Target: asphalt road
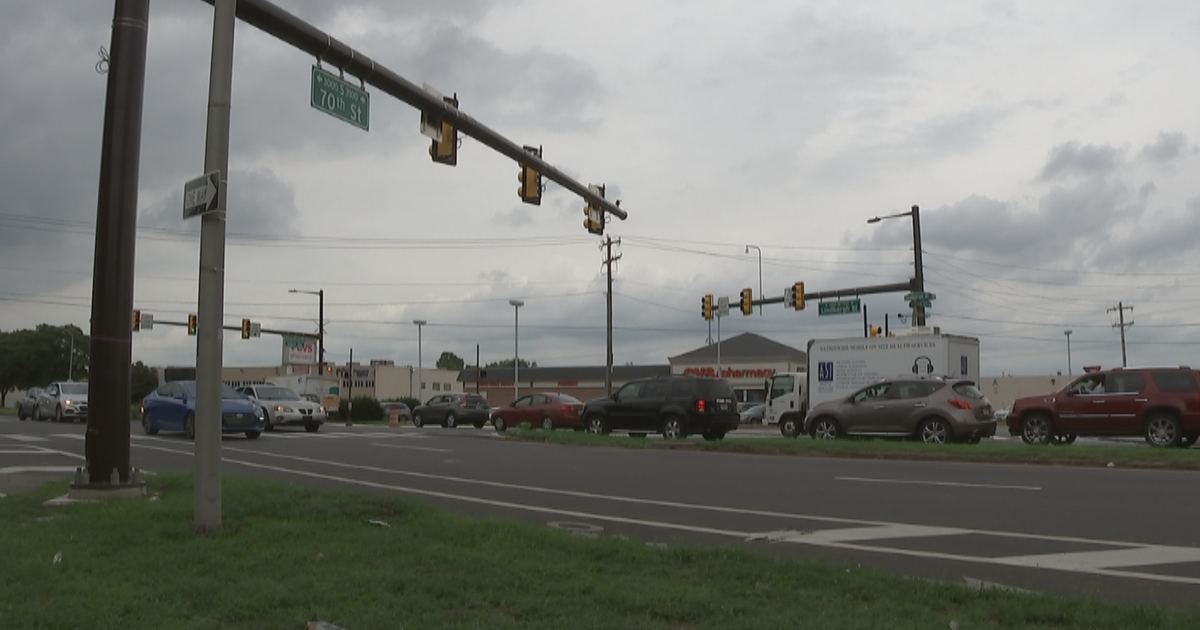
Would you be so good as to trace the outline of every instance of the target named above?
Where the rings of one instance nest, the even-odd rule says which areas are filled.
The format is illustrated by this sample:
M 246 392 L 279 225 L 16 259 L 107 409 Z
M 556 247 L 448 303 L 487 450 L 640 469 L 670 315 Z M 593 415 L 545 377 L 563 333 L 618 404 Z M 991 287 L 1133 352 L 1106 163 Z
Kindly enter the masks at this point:
M 409 494 L 466 514 L 509 516 L 586 535 L 619 533 L 655 544 L 742 544 L 779 556 L 818 558 L 876 566 L 904 573 L 994 586 L 1084 594 L 1135 603 L 1195 604 L 1200 590 L 1200 506 L 1188 498 L 1200 475 L 1194 472 L 806 458 L 532 444 L 502 439 L 490 430 L 327 425 L 317 434 L 276 431 L 256 440 L 228 436 L 222 443 L 224 472 L 278 478 L 329 487 Z M 0 492 L 13 492 L 45 478 L 63 478 L 82 463 L 84 425 L 20 422 L 0 416 Z M 148 471 L 192 470 L 192 444 L 179 435 L 143 436 L 135 424 L 130 448 L 133 465 Z

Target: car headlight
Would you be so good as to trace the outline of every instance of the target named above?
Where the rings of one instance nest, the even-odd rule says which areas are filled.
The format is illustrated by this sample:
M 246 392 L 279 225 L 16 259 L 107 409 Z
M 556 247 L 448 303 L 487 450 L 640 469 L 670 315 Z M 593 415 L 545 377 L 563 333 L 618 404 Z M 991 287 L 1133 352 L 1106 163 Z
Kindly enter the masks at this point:
M 70 406 L 72 403 L 71 399 L 67 398 L 68 399 L 64 399 L 64 404 Z
M 324 407 L 325 406 L 319 406 L 318 409 L 319 413 L 325 413 L 326 411 Z
M 255 416 L 260 419 L 264 419 L 265 417 L 261 408 L 255 407 L 254 412 Z

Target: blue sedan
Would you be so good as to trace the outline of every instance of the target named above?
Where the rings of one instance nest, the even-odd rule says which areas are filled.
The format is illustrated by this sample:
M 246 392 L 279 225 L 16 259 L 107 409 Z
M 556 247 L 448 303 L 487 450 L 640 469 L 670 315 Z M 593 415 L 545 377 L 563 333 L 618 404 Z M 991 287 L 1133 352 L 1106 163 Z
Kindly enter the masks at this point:
M 183 431 L 190 440 L 195 438 L 195 413 L 196 381 L 175 381 L 162 384 L 143 399 L 141 421 L 144 432 L 148 435 L 156 435 L 160 430 L 171 431 Z M 222 382 L 221 386 L 222 404 L 222 433 L 243 433 L 251 440 L 260 436 L 264 426 L 263 420 L 253 403 Z

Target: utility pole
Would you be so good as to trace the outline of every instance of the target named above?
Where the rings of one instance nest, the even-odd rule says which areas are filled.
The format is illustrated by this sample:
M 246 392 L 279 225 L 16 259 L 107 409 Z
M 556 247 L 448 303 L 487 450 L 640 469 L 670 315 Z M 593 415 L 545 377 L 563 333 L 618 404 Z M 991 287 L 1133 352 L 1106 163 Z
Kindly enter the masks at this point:
M 1125 329 L 1135 323 L 1132 320 L 1126 323 L 1123 316 L 1125 310 L 1133 311 L 1133 306 L 1125 307 L 1121 301 L 1117 306 L 1107 309 L 1107 312 L 1118 312 L 1119 316 L 1119 323 L 1111 326 L 1115 328 L 1120 326 L 1122 359 L 1122 366 L 1127 368 L 1126 342 L 1125 337 Z
M 613 353 L 613 314 L 612 310 L 613 298 L 613 277 L 612 264 L 621 258 L 620 253 L 614 258 L 612 252 L 613 240 L 610 234 L 603 245 L 607 248 L 604 262 L 606 269 L 607 284 L 606 297 L 607 319 L 607 343 L 606 362 L 605 385 L 606 395 L 611 395 L 612 391 Z M 620 238 L 615 242 L 620 246 Z

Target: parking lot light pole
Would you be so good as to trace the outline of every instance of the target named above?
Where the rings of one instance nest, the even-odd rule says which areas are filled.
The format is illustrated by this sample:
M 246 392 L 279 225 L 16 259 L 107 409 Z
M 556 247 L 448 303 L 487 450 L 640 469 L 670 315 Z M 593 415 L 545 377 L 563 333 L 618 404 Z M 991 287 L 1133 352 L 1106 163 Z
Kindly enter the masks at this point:
M 316 291 L 311 291 L 294 289 L 290 289 L 288 293 L 296 293 L 314 295 L 319 296 L 319 315 L 318 338 L 318 375 L 324 375 L 324 356 L 323 341 L 324 337 L 323 294 L 323 289 Z
M 762 279 L 762 252 L 760 247 L 755 245 L 746 245 L 745 253 L 748 255 L 750 247 L 756 249 L 758 254 L 759 274 L 759 294 L 760 299 L 764 297 Z M 760 302 L 759 308 L 760 316 L 762 316 L 763 305 Z
M 914 247 L 915 277 L 915 283 L 914 292 L 924 294 L 923 267 L 921 244 L 919 206 L 913 205 L 909 212 L 874 217 L 867 220 L 868 225 L 877 223 L 884 219 L 907 217 L 912 217 Z M 926 314 L 924 306 L 919 299 L 914 301 L 913 310 L 914 325 L 918 327 L 924 327 L 926 323 Z
M 424 400 L 423 395 L 423 390 L 422 341 L 422 329 L 423 325 L 427 324 L 427 320 L 413 320 L 413 324 L 418 325 L 418 358 L 417 395 L 413 397 L 420 403 Z
M 1072 372 L 1071 361 L 1071 357 L 1070 336 L 1074 331 L 1070 329 L 1064 330 L 1066 338 L 1067 350 L 1068 366 L 1068 370 L 1067 375 L 1070 376 Z
M 525 302 L 515 299 L 508 301 L 514 308 L 514 398 L 514 402 L 519 396 L 519 308 L 523 306 Z
M 70 344 L 68 358 L 68 381 L 71 381 L 73 377 L 73 365 L 74 343 L 74 338 L 73 331 L 68 327 L 64 329 L 68 334 L 70 338 Z

